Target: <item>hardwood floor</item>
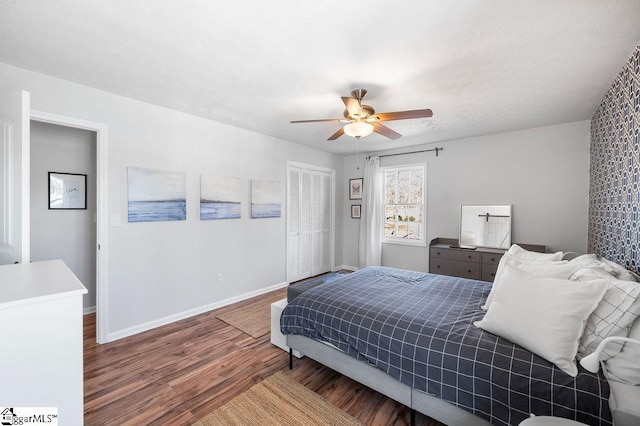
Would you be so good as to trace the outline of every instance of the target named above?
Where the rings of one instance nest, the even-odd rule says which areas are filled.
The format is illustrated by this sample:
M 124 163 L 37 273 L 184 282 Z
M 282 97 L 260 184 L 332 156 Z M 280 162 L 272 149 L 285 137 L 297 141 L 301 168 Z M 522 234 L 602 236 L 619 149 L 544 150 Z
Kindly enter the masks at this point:
M 113 342 L 102 345 L 95 344 L 95 314 L 84 315 L 84 359 L 85 425 L 138 425 L 155 424 L 189 425 L 275 372 L 281 371 L 324 397 L 329 401 L 368 425 L 409 425 L 410 413 L 404 406 L 308 358 L 296 361 L 293 371 L 288 369 L 288 354 L 271 344 L 269 334 L 256 339 L 216 318 L 218 314 L 280 293 L 286 298 L 286 288 Z M 437 422 L 417 413 L 417 425 L 440 426 Z

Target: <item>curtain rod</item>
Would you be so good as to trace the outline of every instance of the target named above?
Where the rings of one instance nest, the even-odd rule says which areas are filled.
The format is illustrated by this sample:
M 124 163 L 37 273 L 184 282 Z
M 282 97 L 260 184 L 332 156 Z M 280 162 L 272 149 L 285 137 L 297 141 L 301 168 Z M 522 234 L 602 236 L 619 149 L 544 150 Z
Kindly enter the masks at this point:
M 437 157 L 439 155 L 439 151 L 441 151 L 445 149 L 437 147 L 432 149 L 422 150 L 407 152 L 391 154 L 384 155 L 380 155 L 379 158 L 395 156 L 402 155 L 412 154 L 416 153 L 431 152 L 435 151 Z M 371 156 L 367 156 L 366 159 L 372 158 L 371 157 Z

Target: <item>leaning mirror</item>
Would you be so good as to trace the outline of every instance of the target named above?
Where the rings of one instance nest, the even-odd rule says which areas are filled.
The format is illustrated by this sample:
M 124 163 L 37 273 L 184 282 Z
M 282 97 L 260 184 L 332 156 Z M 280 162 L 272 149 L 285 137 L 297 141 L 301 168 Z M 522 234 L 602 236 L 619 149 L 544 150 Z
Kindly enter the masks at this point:
M 509 248 L 511 244 L 511 205 L 461 205 L 460 230 L 459 242 L 460 246 L 504 248 Z

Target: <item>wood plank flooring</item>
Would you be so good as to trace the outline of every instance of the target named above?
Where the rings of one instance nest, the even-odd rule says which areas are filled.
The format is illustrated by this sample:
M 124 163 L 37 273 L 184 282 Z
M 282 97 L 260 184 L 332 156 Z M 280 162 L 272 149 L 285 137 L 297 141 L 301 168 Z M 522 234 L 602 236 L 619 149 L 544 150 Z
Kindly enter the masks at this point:
M 286 288 L 110 343 L 102 345 L 95 344 L 96 327 L 94 314 L 84 316 L 84 359 L 85 425 L 189 425 L 275 372 L 281 371 L 324 397 L 329 401 L 368 425 L 409 425 L 410 413 L 406 407 L 308 358 L 296 361 L 293 370 L 288 370 L 288 354 L 271 344 L 269 335 L 256 339 L 216 318 L 219 313 L 280 294 L 286 298 Z M 417 425 L 442 426 L 437 422 L 417 413 Z

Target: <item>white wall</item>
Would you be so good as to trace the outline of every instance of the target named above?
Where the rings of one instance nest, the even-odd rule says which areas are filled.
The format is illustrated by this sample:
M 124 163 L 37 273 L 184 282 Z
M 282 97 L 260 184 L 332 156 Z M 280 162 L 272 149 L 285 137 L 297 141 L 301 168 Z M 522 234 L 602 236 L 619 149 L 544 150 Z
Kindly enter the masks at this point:
M 358 203 L 348 200 L 347 179 L 361 177 L 364 155 L 341 157 L 277 139 L 9 66 L 0 64 L 0 92 L 25 89 L 31 93 L 32 109 L 107 124 L 109 129 L 108 166 L 108 212 L 122 220 L 122 227 L 109 227 L 107 253 L 109 264 L 109 335 L 121 336 L 162 320 L 281 283 L 285 281 L 285 218 L 254 220 L 248 218 L 249 180 L 253 178 L 280 180 L 283 185 L 283 203 L 287 160 L 336 169 L 336 265 L 357 266 L 358 220 L 350 218 L 350 205 Z M 518 242 L 547 245 L 549 250 L 586 251 L 589 156 L 589 121 L 540 128 L 445 142 L 416 148 L 445 147 L 438 157 L 431 153 L 384 158 L 382 165 L 407 164 L 424 162 L 428 163 L 427 214 L 427 239 L 457 236 L 460 203 L 513 203 L 513 239 Z M 127 166 L 135 166 L 187 172 L 187 221 L 127 224 Z M 199 178 L 201 173 L 241 176 L 245 196 L 242 220 L 200 221 L 198 212 Z M 427 271 L 428 267 L 428 248 L 393 245 L 383 247 L 383 264 L 391 266 Z M 218 272 L 224 274 L 225 282 L 219 285 L 215 283 Z
M 587 248 L 587 233 L 590 121 L 572 123 L 411 147 L 410 151 L 440 147 L 444 148 L 437 158 L 433 152 L 381 158 L 381 166 L 427 162 L 427 241 L 439 237 L 457 238 L 459 230 L 459 212 L 461 204 L 513 204 L 512 242 L 547 245 L 549 251 L 570 251 L 585 253 Z M 383 265 L 424 271 L 428 271 L 428 248 L 383 244 Z M 349 219 L 349 206 L 355 203 L 343 194 L 344 244 L 343 262 L 348 265 L 357 266 L 358 254 L 358 220 Z M 347 187 L 348 179 L 362 176 L 364 155 L 344 157 L 344 175 L 343 188 Z
M 108 211 L 112 217 L 119 216 L 123 226 L 109 228 L 107 253 L 108 259 L 109 335 L 119 337 L 181 314 L 285 282 L 285 218 L 253 220 L 248 218 L 249 179 L 260 178 L 282 181 L 283 211 L 287 160 L 336 169 L 336 181 L 342 182 L 342 157 L 200 118 L 9 66 L 0 64 L 0 91 L 23 89 L 30 91 L 32 109 L 106 124 L 108 128 Z M 127 224 L 127 166 L 186 171 L 187 177 L 187 221 Z M 241 220 L 200 221 L 198 208 L 199 192 L 199 175 L 204 174 L 239 176 L 242 180 L 245 197 Z M 341 220 L 336 220 L 336 265 L 340 265 L 342 257 Z M 224 274 L 224 284 L 216 284 L 217 273 Z M 336 217 L 342 218 L 341 203 L 336 206 Z M 342 199 L 343 189 L 336 185 L 338 199 Z
M 31 121 L 31 171 L 30 175 L 31 215 L 31 261 L 62 259 L 89 291 L 83 298 L 84 309 L 96 306 L 96 226 L 94 220 L 96 210 L 96 132 Z M 48 210 L 48 172 L 59 172 L 87 174 L 87 210 Z

